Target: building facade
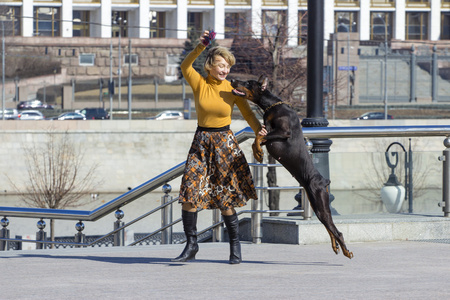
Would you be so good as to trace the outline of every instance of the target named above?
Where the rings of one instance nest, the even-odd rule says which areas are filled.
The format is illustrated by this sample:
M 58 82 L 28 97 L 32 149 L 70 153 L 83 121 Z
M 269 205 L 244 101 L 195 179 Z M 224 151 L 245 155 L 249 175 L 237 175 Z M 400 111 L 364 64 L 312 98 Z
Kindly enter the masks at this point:
M 280 22 L 285 22 L 289 31 L 289 44 L 293 46 L 301 43 L 307 29 L 307 0 L 10 0 L 0 0 L 0 17 L 5 35 L 28 37 L 36 36 L 109 38 L 120 36 L 134 38 L 171 38 L 186 39 L 188 30 L 197 30 L 214 29 L 217 33 L 217 39 L 231 38 L 235 35 L 257 35 L 274 30 Z M 358 32 L 361 40 L 383 39 L 386 34 L 388 39 L 405 40 L 437 40 L 450 39 L 450 0 L 324 0 L 325 16 L 325 29 L 324 38 L 328 39 L 330 34 L 338 32 Z

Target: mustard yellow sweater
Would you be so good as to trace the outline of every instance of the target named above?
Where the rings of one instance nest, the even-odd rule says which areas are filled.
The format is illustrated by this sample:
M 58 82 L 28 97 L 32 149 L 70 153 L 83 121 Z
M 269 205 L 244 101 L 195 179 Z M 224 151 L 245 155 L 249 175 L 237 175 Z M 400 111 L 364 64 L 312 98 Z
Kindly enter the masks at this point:
M 221 81 L 216 79 L 209 75 L 206 79 L 198 73 L 191 65 L 206 47 L 202 44 L 198 44 L 196 48 L 190 53 L 189 53 L 181 64 L 181 69 L 184 77 L 192 88 L 195 100 L 195 107 L 197 114 L 198 122 L 198 126 L 211 128 L 212 127 L 223 127 L 231 124 L 231 118 L 234 105 L 236 104 L 247 122 L 255 133 L 259 132 L 261 128 L 261 124 L 252 111 L 246 99 L 233 95 L 231 83 L 227 80 Z

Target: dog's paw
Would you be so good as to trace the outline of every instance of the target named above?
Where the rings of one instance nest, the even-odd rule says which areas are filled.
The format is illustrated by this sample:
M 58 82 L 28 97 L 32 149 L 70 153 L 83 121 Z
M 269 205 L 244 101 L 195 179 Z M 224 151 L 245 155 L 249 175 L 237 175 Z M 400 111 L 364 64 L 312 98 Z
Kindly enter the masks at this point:
M 264 153 L 262 149 L 255 143 L 253 143 L 252 146 L 253 154 L 255 159 L 260 163 L 264 162 L 263 161 L 263 157 Z

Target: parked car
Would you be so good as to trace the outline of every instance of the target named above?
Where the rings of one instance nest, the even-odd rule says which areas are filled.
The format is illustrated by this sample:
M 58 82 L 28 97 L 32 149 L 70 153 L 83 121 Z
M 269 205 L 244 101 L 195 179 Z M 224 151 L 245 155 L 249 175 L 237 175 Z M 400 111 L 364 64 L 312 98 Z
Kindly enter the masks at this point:
M 24 101 L 20 101 L 17 106 L 18 111 L 19 110 L 30 109 L 54 109 L 54 107 L 53 106 L 46 103 L 44 103 L 39 100 L 35 99 L 35 100 Z
M 39 111 L 35 110 L 24 110 L 19 113 L 19 119 L 22 120 L 44 120 L 45 118 L 43 114 Z
M 5 109 L 4 112 L 4 116 L 5 120 L 18 120 L 19 118 L 19 114 L 17 110 L 18 109 Z M 3 119 L 3 113 L 2 115 L 0 111 L 0 119 Z
M 48 119 L 53 120 L 86 120 L 86 116 L 80 113 L 76 112 L 65 112 L 67 113 L 63 113 L 58 116 L 50 118 Z
M 83 109 L 75 112 L 77 112 L 83 114 L 86 118 L 87 120 L 98 119 L 109 119 L 110 117 L 108 113 L 102 108 L 85 108 Z
M 370 120 L 377 119 L 381 120 L 385 119 L 385 115 L 384 112 L 367 112 L 358 117 L 352 119 L 357 120 Z M 393 119 L 393 116 L 389 115 L 387 115 L 387 119 Z
M 180 120 L 184 119 L 184 116 L 182 112 L 178 111 L 164 111 L 160 113 L 153 117 L 148 118 L 148 120 Z

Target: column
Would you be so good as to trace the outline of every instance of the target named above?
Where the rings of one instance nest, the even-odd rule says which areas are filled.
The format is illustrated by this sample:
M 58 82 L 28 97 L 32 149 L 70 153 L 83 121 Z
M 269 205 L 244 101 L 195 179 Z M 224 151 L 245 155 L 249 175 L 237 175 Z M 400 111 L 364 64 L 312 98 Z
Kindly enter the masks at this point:
M 22 36 L 27 37 L 32 37 L 33 35 L 33 0 L 23 0 L 22 11 L 21 27 L 22 29 Z
M 178 0 L 177 2 L 176 17 L 176 21 L 170 24 L 176 24 L 176 35 L 175 37 L 179 39 L 186 39 L 187 37 L 187 12 L 188 14 L 187 7 L 187 0 Z
M 251 5 L 251 30 L 253 33 L 255 38 L 259 38 L 261 37 L 262 29 L 262 1 L 260 0 L 252 0 Z
M 296 0 L 288 0 L 287 21 L 288 35 L 289 37 L 288 42 L 288 46 L 297 46 L 298 44 L 298 21 L 299 23 L 298 16 L 298 1 Z
M 334 4 L 334 0 L 324 0 L 324 39 L 327 40 L 330 38 L 330 34 L 333 34 L 335 31 L 335 21 Z
M 441 1 L 439 0 L 431 0 L 431 5 L 430 20 L 429 25 L 430 23 L 430 35 L 429 39 L 435 41 L 439 40 L 441 32 L 441 13 L 440 9 Z
M 360 8 L 359 25 L 358 23 L 360 40 L 370 40 L 370 1 L 361 1 L 360 4 Z
M 223 0 L 215 0 L 214 15 L 214 27 L 210 29 L 214 29 L 216 32 L 216 39 L 224 39 L 225 35 L 225 8 L 224 10 L 225 5 L 225 1 Z
M 406 0 L 396 0 L 396 7 L 394 19 L 395 24 L 394 28 L 395 30 L 393 34 L 393 38 L 396 39 L 400 40 L 404 40 L 406 36 L 405 28 L 406 24 Z
M 73 1 L 71 0 L 62 0 L 61 15 L 61 19 L 64 21 L 61 21 L 61 37 L 72 37 L 73 35 L 73 22 L 69 22 L 73 19 Z
M 140 27 L 136 29 L 137 33 L 136 31 L 132 36 L 141 38 L 148 39 L 150 35 L 149 26 L 150 25 L 149 20 L 149 13 L 150 9 L 149 4 L 149 0 L 140 0 L 139 3 L 138 17 L 138 21 L 137 25 Z

